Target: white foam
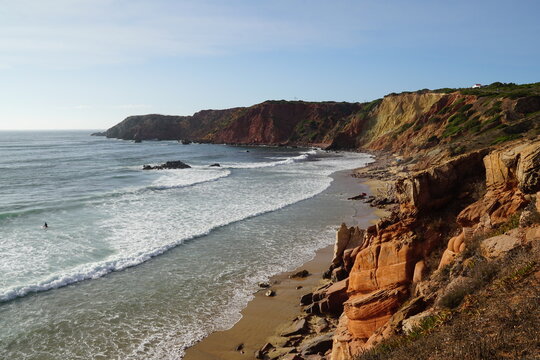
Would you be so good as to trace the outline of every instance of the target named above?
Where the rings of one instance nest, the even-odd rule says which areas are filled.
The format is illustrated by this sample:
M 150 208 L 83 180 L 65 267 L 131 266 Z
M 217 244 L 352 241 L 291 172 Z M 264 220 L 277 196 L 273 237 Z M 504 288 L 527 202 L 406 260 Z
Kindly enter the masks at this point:
M 241 163 L 225 163 L 221 166 L 225 168 L 238 169 L 251 169 L 273 167 L 283 165 L 292 164 L 299 161 L 306 160 L 310 155 L 314 155 L 318 152 L 316 149 L 312 149 L 297 156 L 291 157 L 280 158 L 278 161 L 268 162 Z
M 190 169 L 159 170 L 162 175 L 152 183 L 152 185 L 148 187 L 149 189 L 162 190 L 190 186 L 210 181 L 214 181 L 231 175 L 231 171 L 226 169 L 206 168 L 192 168 Z
M 68 234 L 74 241 L 59 243 L 57 248 L 41 251 L 39 256 L 32 259 L 36 275 L 48 272 L 48 276 L 32 276 L 20 282 L 16 272 L 17 264 L 12 262 L 1 265 L 12 273 L 6 274 L 7 286 L 0 288 L 0 301 L 6 301 L 32 293 L 54 289 L 84 280 L 98 278 L 114 271 L 119 271 L 142 263 L 190 239 L 207 234 L 214 229 L 245 219 L 280 209 L 319 194 L 329 186 L 332 180 L 328 175 L 336 171 L 362 166 L 372 161 L 371 157 L 359 154 L 343 154 L 338 158 L 322 158 L 318 161 L 297 162 L 317 153 L 316 149 L 272 164 L 272 171 L 263 173 L 264 177 L 273 176 L 277 181 L 268 180 L 271 186 L 257 187 L 257 178 L 245 177 L 230 179 L 230 169 L 204 169 L 200 168 L 165 171 L 150 187 L 171 190 L 162 192 L 128 193 L 95 205 L 102 218 L 97 226 L 110 254 L 97 261 L 90 261 L 96 248 L 95 240 L 89 239 L 85 229 L 81 229 L 83 235 L 75 233 Z M 50 271 L 51 255 L 58 256 L 58 251 L 73 252 L 73 266 L 60 263 L 54 265 L 62 268 Z M 203 184 L 186 190 L 186 185 Z M 186 199 L 186 203 L 179 203 L 174 199 Z M 301 174 L 311 174 L 308 179 Z M 282 178 L 280 172 L 289 177 Z M 16 255 L 12 261 L 18 261 Z M 284 166 L 276 167 L 277 163 Z M 182 192 L 177 194 L 169 191 Z

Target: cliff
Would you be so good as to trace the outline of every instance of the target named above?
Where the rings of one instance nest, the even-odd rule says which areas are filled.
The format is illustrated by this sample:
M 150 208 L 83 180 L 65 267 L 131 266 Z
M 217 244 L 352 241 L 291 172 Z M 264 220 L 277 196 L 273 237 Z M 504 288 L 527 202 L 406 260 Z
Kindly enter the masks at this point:
M 538 323 L 528 324 L 523 308 L 533 316 L 538 316 L 538 308 L 529 304 L 540 298 L 540 213 L 540 97 L 534 93 L 485 95 L 458 91 L 448 93 L 432 92 L 392 95 L 364 106 L 335 133 L 330 147 L 392 151 L 395 158 L 382 168 L 374 166 L 358 172 L 358 176 L 382 179 L 387 182 L 387 193 L 379 195 L 388 199 L 390 215 L 367 229 L 349 228 L 343 223 L 337 233 L 334 258 L 325 284 L 301 298 L 309 324 L 319 324 L 321 318 L 336 325 L 325 333 L 315 326 L 308 326 L 301 339 L 282 340 L 289 348 L 277 348 L 272 353 L 258 352 L 259 357 L 272 359 L 274 354 L 286 354 L 276 358 L 297 359 L 400 359 L 413 352 L 418 359 L 460 359 L 505 358 L 509 350 L 533 358 L 540 356 L 536 345 L 540 330 Z M 316 354 L 305 351 L 313 342 L 319 345 Z M 487 337 L 473 336 L 477 328 L 482 330 Z
M 203 142 L 241 144 L 267 144 L 314 145 L 346 150 L 359 149 L 392 151 L 407 156 L 430 153 L 427 158 L 432 159 L 439 151 L 438 159 L 522 137 L 536 128 L 540 109 L 540 83 L 521 85 L 495 83 L 482 89 L 446 89 L 435 91 L 422 91 L 388 95 L 383 98 L 367 103 L 283 101 L 267 101 L 250 107 L 200 111 L 191 116 L 169 116 L 156 114 L 131 116 L 103 133 L 108 137 L 133 140 L 160 139 L 164 140 L 185 139 Z
M 257 354 L 257 358 L 316 359 L 399 359 L 412 352 L 417 359 L 456 359 L 511 358 L 512 351 L 524 358 L 540 356 L 537 346 L 540 332 L 537 320 L 526 325 L 527 314 L 539 317 L 537 302 L 540 297 L 540 213 L 540 83 L 521 85 L 496 83 L 480 89 L 446 89 L 389 95 L 369 103 L 321 103 L 269 101 L 246 108 L 201 111 L 190 117 L 151 115 L 131 117 L 107 131 L 106 136 L 127 139 L 187 139 L 217 143 L 325 145 L 330 149 L 366 150 L 386 154 L 390 160 L 382 167 L 372 166 L 360 171 L 357 176 L 386 180 L 387 190 L 376 203 L 388 203 L 390 215 L 367 229 L 349 228 L 343 224 L 337 234 L 334 258 L 324 285 L 302 297 L 304 316 L 302 335 L 283 339 L 280 344 L 267 344 Z M 322 320 L 334 326 L 321 331 Z M 472 336 L 480 328 L 486 337 Z
M 537 346 L 540 335 L 540 324 L 536 320 L 540 314 L 537 303 L 540 295 L 540 138 L 515 140 L 443 159 L 420 171 L 403 171 L 409 165 L 399 162 L 387 165 L 385 178 L 389 185 L 386 196 L 396 203 L 386 208 L 392 213 L 366 229 L 342 225 L 337 232 L 333 259 L 324 284 L 301 298 L 304 313 L 291 324 L 303 323 L 302 335 L 294 334 L 265 345 L 256 355 L 262 359 L 296 359 L 341 360 L 404 359 L 414 354 L 414 359 L 498 359 L 539 357 L 540 352 Z M 361 177 L 378 176 L 378 168 L 368 168 L 357 171 Z M 320 323 L 334 324 L 321 330 Z
M 222 110 L 206 110 L 198 112 L 191 116 L 168 116 L 155 114 L 136 116 L 130 116 L 120 123 L 107 130 L 104 135 L 111 138 L 117 138 L 129 140 L 141 140 L 158 139 L 163 140 L 188 139 L 203 142 L 241 144 L 309 144 L 314 143 L 329 144 L 341 122 L 345 122 L 351 116 L 359 111 L 363 105 L 358 103 L 346 103 L 326 102 L 314 103 L 299 101 L 290 102 L 286 101 L 268 101 L 246 108 L 237 108 Z

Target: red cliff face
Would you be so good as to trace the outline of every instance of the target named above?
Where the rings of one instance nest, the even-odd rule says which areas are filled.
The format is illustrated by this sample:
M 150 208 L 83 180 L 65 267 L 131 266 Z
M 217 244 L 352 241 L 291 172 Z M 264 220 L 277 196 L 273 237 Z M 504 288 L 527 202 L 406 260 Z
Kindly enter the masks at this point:
M 328 134 L 340 121 L 347 121 L 348 117 L 361 108 L 360 104 L 326 102 L 318 103 L 275 101 L 267 101 L 244 110 L 227 125 L 212 137 L 212 142 L 263 144 L 298 143 L 329 143 Z
M 267 101 L 247 108 L 237 108 L 222 110 L 206 110 L 198 112 L 191 116 L 173 116 L 153 115 L 135 116 L 129 117 L 117 125 L 106 131 L 105 136 L 124 139 L 187 139 L 218 143 L 251 144 L 330 144 L 334 136 L 364 105 L 357 103 L 351 103 L 323 102 L 317 103 L 298 101 Z
M 279 144 L 327 146 L 332 149 L 354 149 L 387 150 L 406 156 L 416 156 L 419 162 L 423 161 L 417 154 L 427 154 L 438 147 L 438 159 L 485 147 L 490 143 L 496 143 L 515 139 L 533 131 L 536 126 L 540 104 L 540 95 L 517 98 L 506 96 L 478 96 L 456 91 L 446 94 L 438 92 L 422 91 L 413 93 L 392 94 L 368 103 L 282 101 L 267 101 L 250 107 L 219 110 L 204 110 L 189 116 L 146 115 L 129 117 L 106 132 L 106 136 L 124 139 L 182 139 L 218 143 L 247 144 Z

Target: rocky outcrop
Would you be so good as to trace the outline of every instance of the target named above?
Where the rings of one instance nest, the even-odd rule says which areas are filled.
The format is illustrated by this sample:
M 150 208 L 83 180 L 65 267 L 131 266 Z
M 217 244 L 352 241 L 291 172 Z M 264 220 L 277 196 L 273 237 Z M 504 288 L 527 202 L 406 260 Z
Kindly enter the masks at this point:
M 219 143 L 268 144 L 299 143 L 330 143 L 329 136 L 335 126 L 340 122 L 346 121 L 349 117 L 361 108 L 360 103 L 344 103 L 328 102 L 314 103 L 299 101 L 290 102 L 286 101 L 268 101 L 245 109 L 239 115 L 234 117 L 223 127 L 207 138 L 210 141 Z
M 182 162 L 183 161 L 167 161 L 167 162 L 160 165 L 153 166 L 149 165 L 145 165 L 143 166 L 143 170 L 154 170 L 175 169 L 182 169 L 191 168 L 191 166 Z
M 475 178 L 484 176 L 484 169 L 482 165 L 483 159 L 489 150 L 481 150 L 462 155 L 448 161 L 442 165 L 434 166 L 401 179 L 396 182 L 397 195 L 400 204 L 401 212 L 414 214 L 429 210 L 438 209 L 445 205 L 451 200 L 460 192 L 459 188 L 469 182 L 475 181 Z
M 397 94 L 391 94 L 368 103 L 282 101 L 267 101 L 252 106 L 220 110 L 202 110 L 190 116 L 169 116 L 156 114 L 131 116 L 106 131 L 106 137 L 135 140 L 175 140 L 182 139 L 190 141 L 236 144 L 313 145 L 335 149 L 360 149 L 392 151 L 416 159 L 416 169 L 424 170 L 435 162 L 448 157 L 486 147 L 486 138 L 498 143 L 527 134 L 536 134 L 538 117 L 538 95 L 510 98 L 502 94 L 500 98 L 465 95 L 460 91 L 445 93 L 424 90 Z
M 365 231 L 357 227 L 348 228 L 345 223 L 342 223 L 340 228 L 336 234 L 336 239 L 334 247 L 334 255 L 332 261 L 332 265 L 334 268 L 339 266 L 344 265 L 345 258 L 351 257 L 349 253 L 348 256 L 344 256 L 347 250 L 351 250 L 358 247 L 363 243 Z
M 515 146 L 495 151 L 486 156 L 484 160 L 486 171 L 486 184 L 489 189 L 518 187 L 523 193 L 533 193 L 540 190 L 540 180 L 537 175 L 540 170 L 540 143 L 536 142 L 526 142 Z
M 198 112 L 190 116 L 170 116 L 155 114 L 135 116 L 130 116 L 104 133 L 107 137 L 134 140 L 148 140 L 152 139 L 169 140 L 186 139 L 216 143 L 247 144 L 273 144 L 296 143 L 302 144 L 315 143 L 329 143 L 335 131 L 334 127 L 342 122 L 346 122 L 349 117 L 361 108 L 361 104 L 353 103 L 321 102 L 317 103 L 298 101 L 268 101 L 246 108 L 236 108 L 220 110 L 206 110 Z
M 376 116 L 370 118 L 364 137 L 366 142 L 373 145 L 372 147 L 377 148 L 375 141 L 389 134 L 404 125 L 415 121 L 430 109 L 442 99 L 449 96 L 444 94 L 434 93 L 405 93 L 385 96 L 378 109 Z
M 461 233 L 457 236 L 451 238 L 448 242 L 447 247 L 443 253 L 442 257 L 439 264 L 438 269 L 442 269 L 453 261 L 460 253 L 464 251 L 465 247 L 465 238 L 470 239 L 470 228 L 464 228 Z
M 503 234 L 483 240 L 480 245 L 481 251 L 483 256 L 487 258 L 495 258 L 500 256 L 521 245 L 521 241 L 519 237 Z
M 366 230 L 358 248 L 349 277 L 348 300 L 344 302 L 344 311 L 340 318 L 334 339 L 332 360 L 349 359 L 394 333 L 402 318 L 396 318 L 398 311 L 409 296 L 410 284 L 424 282 L 426 275 L 426 261 L 442 236 L 430 236 L 430 231 L 422 227 L 423 220 L 438 211 L 445 211 L 448 206 L 462 208 L 457 217 L 457 222 L 461 227 L 460 234 L 450 238 L 438 265 L 438 270 L 450 264 L 463 252 L 482 222 L 491 228 L 505 221 L 528 203 L 527 196 L 538 191 L 537 179 L 539 175 L 538 160 L 540 141 L 532 141 L 492 151 L 486 150 L 476 151 L 456 157 L 438 165 L 397 180 L 395 189 L 400 206 L 398 214 Z M 514 236 L 504 235 L 485 240 L 480 247 L 488 258 L 496 257 L 520 245 L 520 240 Z M 351 232 L 343 224 L 336 238 L 336 256 L 340 252 Z M 466 201 L 473 196 L 472 190 L 482 191 L 480 185 L 484 182 L 487 189 L 484 196 L 466 207 Z M 421 228 L 422 237 L 417 236 Z
M 492 152 L 483 158 L 486 174 L 486 194 L 480 199 L 463 210 L 457 217 L 457 222 L 463 227 L 475 227 L 475 232 L 484 232 L 507 221 L 509 217 L 528 204 L 527 195 L 536 193 L 540 188 L 539 174 L 540 170 L 540 140 L 520 143 L 519 145 L 506 147 Z
M 519 113 L 525 114 L 532 113 L 538 111 L 540 111 L 540 96 L 529 96 L 517 100 L 514 106 L 514 110 Z

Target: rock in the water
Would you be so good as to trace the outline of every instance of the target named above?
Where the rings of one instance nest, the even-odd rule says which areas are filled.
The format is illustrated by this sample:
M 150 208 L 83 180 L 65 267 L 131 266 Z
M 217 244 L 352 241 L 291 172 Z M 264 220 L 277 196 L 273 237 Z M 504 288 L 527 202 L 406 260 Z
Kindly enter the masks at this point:
M 147 165 L 143 165 L 143 170 L 154 170 L 173 169 L 181 169 L 190 168 L 192 167 L 187 164 L 186 164 L 181 161 L 167 161 L 166 163 L 159 165 L 155 166 Z
M 310 274 L 306 269 L 302 270 L 289 276 L 289 278 L 304 278 L 310 275 Z
M 212 167 L 220 167 L 222 166 L 218 163 L 214 163 L 208 166 Z
M 268 283 L 260 283 L 257 285 L 261 288 L 269 288 L 270 286 L 270 284 Z
M 265 296 L 270 297 L 272 297 L 276 295 L 275 291 L 271 290 L 268 290 L 265 294 Z

